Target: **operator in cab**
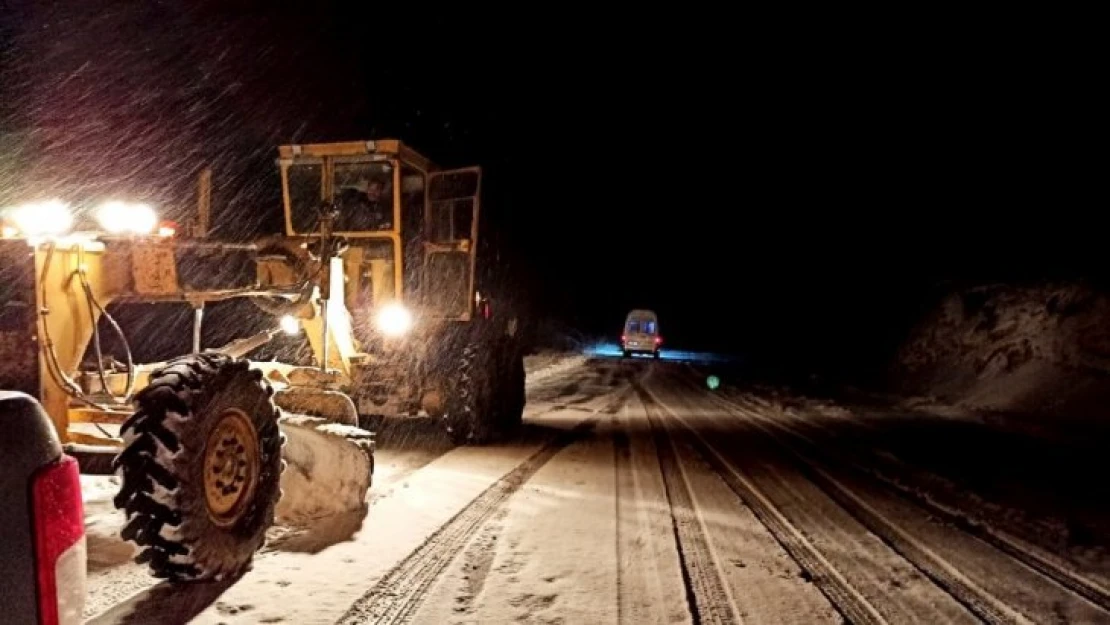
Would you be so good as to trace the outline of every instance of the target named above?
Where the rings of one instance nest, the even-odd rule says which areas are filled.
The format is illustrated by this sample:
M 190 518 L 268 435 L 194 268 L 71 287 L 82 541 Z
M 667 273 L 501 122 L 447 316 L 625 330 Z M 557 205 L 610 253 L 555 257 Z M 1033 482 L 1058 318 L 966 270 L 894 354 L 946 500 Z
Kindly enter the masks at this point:
M 393 210 L 392 196 L 389 192 L 389 182 L 375 179 L 363 179 L 351 186 L 341 189 L 337 194 L 338 216 L 336 230 L 350 232 L 391 230 L 392 226 Z

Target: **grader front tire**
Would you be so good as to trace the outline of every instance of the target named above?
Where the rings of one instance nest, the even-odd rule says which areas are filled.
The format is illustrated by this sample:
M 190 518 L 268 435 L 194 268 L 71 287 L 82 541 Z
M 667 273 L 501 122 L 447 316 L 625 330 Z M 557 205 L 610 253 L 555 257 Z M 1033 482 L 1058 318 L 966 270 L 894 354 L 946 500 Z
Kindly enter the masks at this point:
M 149 386 L 137 395 L 138 410 L 121 428 L 126 445 L 113 464 L 122 477 L 122 486 L 113 503 L 128 516 L 121 535 L 141 548 L 135 561 L 148 564 L 154 576 L 178 581 L 220 579 L 237 576 L 248 569 L 274 518 L 274 508 L 280 497 L 281 452 L 284 438 L 278 428 L 278 411 L 272 400 L 272 390 L 259 371 L 250 370 L 247 362 L 219 354 L 200 354 L 183 357 L 152 373 Z

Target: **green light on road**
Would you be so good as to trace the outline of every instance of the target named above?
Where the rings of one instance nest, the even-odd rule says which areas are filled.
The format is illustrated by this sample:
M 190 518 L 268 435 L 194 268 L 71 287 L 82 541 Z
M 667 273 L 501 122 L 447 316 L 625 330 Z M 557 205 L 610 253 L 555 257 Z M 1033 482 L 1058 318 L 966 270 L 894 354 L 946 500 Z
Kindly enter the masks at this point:
M 710 375 L 707 379 L 707 384 L 708 388 L 712 390 L 716 390 L 720 385 L 720 381 L 718 377 L 714 375 Z

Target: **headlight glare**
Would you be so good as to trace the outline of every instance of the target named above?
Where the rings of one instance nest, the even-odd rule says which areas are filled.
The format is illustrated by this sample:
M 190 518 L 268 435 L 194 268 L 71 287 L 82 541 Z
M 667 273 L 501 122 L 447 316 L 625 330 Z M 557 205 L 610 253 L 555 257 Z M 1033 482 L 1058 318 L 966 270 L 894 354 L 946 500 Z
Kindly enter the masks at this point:
M 6 217 L 14 226 L 14 230 L 25 236 L 34 237 L 39 236 L 62 235 L 69 231 L 73 224 L 73 217 L 69 206 L 61 200 L 50 200 L 17 206 L 6 211 Z M 12 234 L 10 226 L 5 229 L 5 234 Z
M 280 320 L 280 326 L 283 332 L 291 336 L 296 335 L 300 332 L 301 326 L 300 321 L 295 317 L 291 315 L 284 315 Z
M 403 335 L 408 332 L 412 325 L 412 315 L 404 306 L 398 303 L 391 303 L 385 305 L 378 311 L 376 319 L 378 327 L 382 333 L 389 337 L 398 337 Z
M 152 233 L 157 225 L 157 216 L 155 212 L 149 205 L 140 203 L 129 203 L 117 201 L 110 201 L 101 205 L 97 211 L 97 219 L 101 227 L 110 234 L 120 234 L 148 235 Z

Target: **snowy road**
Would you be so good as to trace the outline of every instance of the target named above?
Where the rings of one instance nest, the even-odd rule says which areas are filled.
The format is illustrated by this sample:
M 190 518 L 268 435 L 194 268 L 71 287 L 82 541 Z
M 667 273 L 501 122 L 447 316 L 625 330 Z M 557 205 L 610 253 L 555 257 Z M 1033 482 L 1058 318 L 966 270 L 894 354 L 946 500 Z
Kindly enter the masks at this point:
M 518 440 L 483 448 L 454 448 L 432 425 L 417 421 L 383 431 L 368 517 L 337 520 L 304 533 L 278 529 L 250 572 L 232 584 L 184 586 L 157 585 L 127 559 L 129 551 L 107 533 L 113 521 L 92 502 L 90 622 L 95 623 L 538 623 L 1089 623 L 1110 622 L 1110 597 L 1099 558 L 1071 558 L 956 506 L 969 504 L 968 493 L 946 492 L 943 480 L 922 481 L 927 471 L 867 445 L 829 444 L 824 422 L 737 389 L 710 394 L 683 364 L 591 359 L 541 370 L 530 378 L 526 428 Z

